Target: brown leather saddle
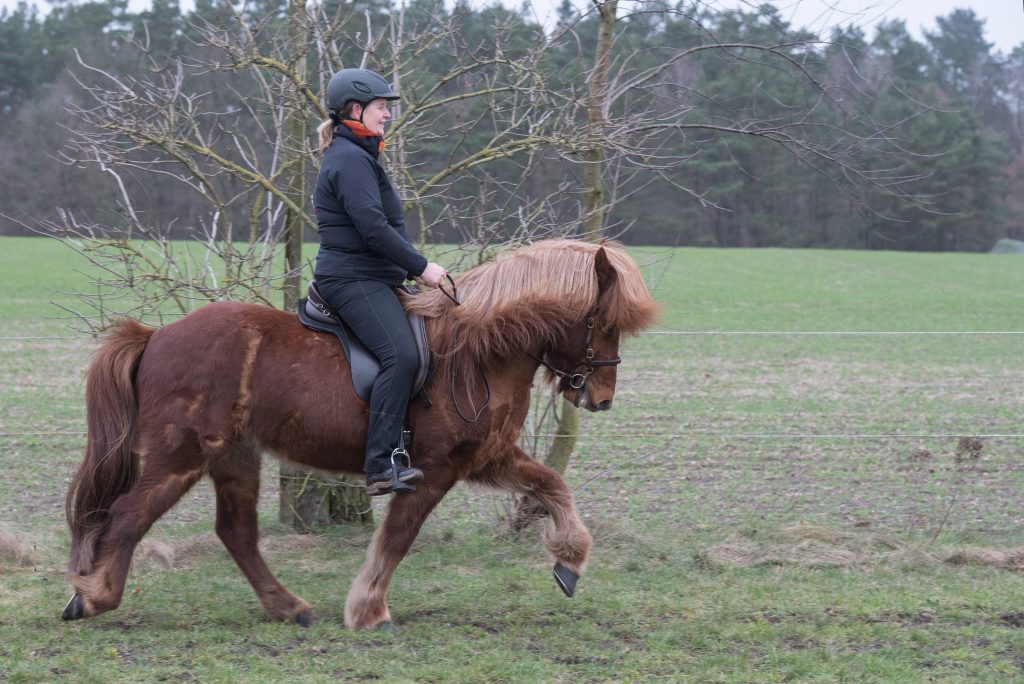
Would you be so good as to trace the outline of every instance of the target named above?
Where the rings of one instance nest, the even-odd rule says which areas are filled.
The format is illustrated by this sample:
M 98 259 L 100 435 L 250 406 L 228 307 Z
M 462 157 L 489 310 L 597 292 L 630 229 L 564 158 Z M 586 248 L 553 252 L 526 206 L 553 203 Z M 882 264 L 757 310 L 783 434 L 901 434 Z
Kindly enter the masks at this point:
M 339 340 L 350 365 L 354 389 L 361 400 L 369 404 L 372 387 L 380 368 L 378 360 L 332 310 L 320 294 L 315 282 L 310 282 L 306 297 L 299 300 L 297 313 L 302 324 L 315 331 L 334 334 Z M 421 394 L 424 401 L 429 405 L 429 400 L 422 391 L 433 372 L 424 320 L 417 314 L 410 313 L 406 315 L 416 343 L 419 364 L 413 383 L 411 395 Z M 402 285 L 403 290 L 411 294 L 419 292 L 415 287 Z

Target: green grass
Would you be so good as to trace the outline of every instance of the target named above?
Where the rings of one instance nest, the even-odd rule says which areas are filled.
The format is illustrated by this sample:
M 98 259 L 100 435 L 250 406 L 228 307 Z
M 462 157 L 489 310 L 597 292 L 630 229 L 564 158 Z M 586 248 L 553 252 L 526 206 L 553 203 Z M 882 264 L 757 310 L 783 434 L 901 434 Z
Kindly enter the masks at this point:
M 276 526 L 275 468 L 266 467 L 261 505 L 269 564 L 288 587 L 314 604 L 322 620 L 309 630 L 269 622 L 241 574 L 212 537 L 213 494 L 204 482 L 153 529 L 119 610 L 92 620 L 64 625 L 56 618 L 69 592 L 61 571 L 67 543 L 62 517 L 63 495 L 83 445 L 82 376 L 93 344 L 90 339 L 0 340 L 0 660 L 0 680 L 16 682 L 201 681 L 447 681 L 916 682 L 1024 682 L 1021 575 L 998 567 L 944 562 L 968 545 L 1002 550 L 1024 547 L 1024 438 L 986 436 L 978 463 L 956 463 L 958 437 L 1024 433 L 1020 362 L 1022 335 L 723 335 L 709 332 L 1024 332 L 1024 260 L 1014 255 L 934 255 L 830 251 L 635 249 L 665 310 L 656 330 L 700 332 L 692 335 L 643 335 L 624 344 L 614 411 L 586 417 L 568 480 L 597 542 L 591 567 L 571 601 L 556 589 L 536 529 L 513 539 L 498 533 L 508 496 L 458 487 L 438 508 L 395 577 L 389 601 L 402 633 L 350 633 L 343 628 L 344 595 L 363 558 L 370 530 L 337 529 L 315 537 L 292 536 Z M 55 303 L 88 285 L 71 250 L 47 239 L 0 239 L 0 337 L 72 336 Z
M 645 248 L 636 250 L 639 259 L 651 264 L 651 274 L 658 279 L 658 298 L 671 304 L 660 324 L 672 330 L 773 331 L 1020 331 L 1024 318 L 1020 294 L 1024 285 L 1024 266 L 1016 255 L 966 254 L 939 254 L 810 250 L 725 250 Z
M 542 681 L 836 682 L 1011 681 L 1020 677 L 1021 632 L 1005 607 L 1019 598 L 1019 575 L 985 568 L 954 568 L 942 565 L 862 569 L 766 567 L 712 570 L 696 565 L 684 548 L 670 545 L 659 551 L 623 540 L 599 550 L 584 590 L 572 602 L 562 598 L 549 580 L 548 565 L 531 542 L 498 540 L 478 531 L 462 531 L 432 523 L 394 581 L 390 599 L 403 628 L 400 634 L 346 632 L 340 614 L 346 582 L 356 570 L 368 535 L 331 533 L 297 549 L 281 546 L 267 554 L 283 581 L 320 607 L 321 621 L 308 630 L 267 621 L 241 576 L 222 552 L 211 551 L 174 570 L 142 567 L 129 582 L 127 599 L 117 612 L 66 626 L 41 607 L 59 606 L 66 592 L 58 579 L 48 573 L 25 571 L 6 575 L 0 664 L 5 681 L 162 681 L 194 678 L 203 682 L 365 680 L 433 682 Z

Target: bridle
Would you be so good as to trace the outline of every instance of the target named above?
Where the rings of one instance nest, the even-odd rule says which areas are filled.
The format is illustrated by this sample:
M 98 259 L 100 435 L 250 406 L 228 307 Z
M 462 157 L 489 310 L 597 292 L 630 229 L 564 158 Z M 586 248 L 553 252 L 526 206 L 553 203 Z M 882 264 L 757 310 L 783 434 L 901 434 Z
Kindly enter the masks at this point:
M 596 323 L 596 317 L 593 310 L 586 317 L 586 333 L 584 358 L 569 371 L 557 369 L 544 359 L 527 352 L 524 352 L 562 380 L 566 381 L 570 388 L 577 390 L 577 401 L 581 398 L 588 380 L 598 367 L 613 366 L 619 365 L 622 361 L 620 356 L 607 359 L 597 359 L 592 344 L 593 333 Z M 582 366 L 585 372 L 578 372 Z

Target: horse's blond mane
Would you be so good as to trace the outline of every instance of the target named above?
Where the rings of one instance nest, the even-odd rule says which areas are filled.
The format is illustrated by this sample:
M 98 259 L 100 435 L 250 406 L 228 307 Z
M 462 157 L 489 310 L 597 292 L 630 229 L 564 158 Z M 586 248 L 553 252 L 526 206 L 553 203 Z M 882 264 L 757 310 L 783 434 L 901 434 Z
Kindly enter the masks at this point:
M 469 364 L 560 341 L 567 329 L 595 309 L 599 325 L 632 335 L 653 322 L 657 309 L 636 264 L 618 243 L 595 244 L 571 240 L 547 240 L 501 254 L 493 261 L 476 267 L 455 278 L 461 306 L 456 306 L 438 290 L 426 291 L 406 302 L 406 308 L 426 317 L 433 351 L 443 358 L 458 354 L 462 363 Z M 594 257 L 602 247 L 616 273 L 614 281 L 598 302 L 599 289 Z

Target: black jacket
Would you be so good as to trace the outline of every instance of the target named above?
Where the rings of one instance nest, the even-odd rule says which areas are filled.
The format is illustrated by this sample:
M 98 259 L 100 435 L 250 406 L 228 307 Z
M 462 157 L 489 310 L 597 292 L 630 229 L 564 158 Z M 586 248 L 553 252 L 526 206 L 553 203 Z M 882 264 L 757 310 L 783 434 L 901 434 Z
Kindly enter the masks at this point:
M 421 275 L 428 262 L 410 243 L 405 225 L 402 202 L 378 160 L 380 137 L 359 138 L 345 125 L 335 126 L 333 143 L 325 152 L 313 197 L 320 239 L 314 274 L 317 278 L 332 277 L 350 280 L 377 280 L 397 286 L 408 278 Z

